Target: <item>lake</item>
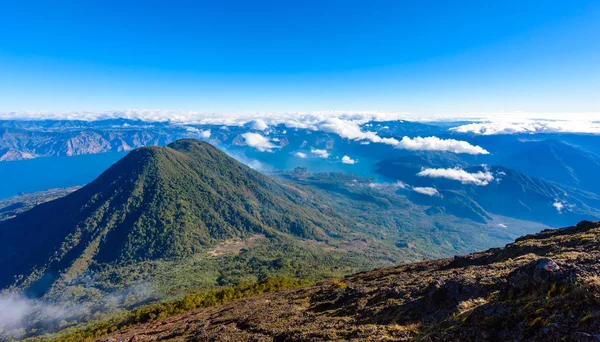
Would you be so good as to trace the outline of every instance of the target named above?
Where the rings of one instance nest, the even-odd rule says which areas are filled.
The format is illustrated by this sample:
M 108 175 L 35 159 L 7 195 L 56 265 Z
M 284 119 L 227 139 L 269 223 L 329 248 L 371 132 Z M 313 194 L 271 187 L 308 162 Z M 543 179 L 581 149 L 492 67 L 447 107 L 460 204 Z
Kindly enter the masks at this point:
M 21 192 L 31 192 L 40 191 L 52 188 L 59 188 L 86 184 L 93 180 L 109 167 L 126 154 L 126 152 L 113 152 L 108 153 L 74 156 L 45 157 L 20 161 L 0 162 L 0 199 L 12 197 L 17 195 Z
M 111 152 L 107 153 L 74 156 L 45 157 L 28 160 L 4 162 L 0 162 L 0 200 L 15 196 L 22 192 L 33 192 L 56 188 L 61 188 L 86 184 L 93 180 L 118 160 L 127 154 L 125 152 Z M 299 166 L 307 167 L 309 172 L 340 172 L 356 174 L 363 177 L 374 178 L 386 181 L 384 177 L 377 175 L 374 171 L 377 160 L 365 158 L 360 159 L 356 165 L 342 164 L 339 159 L 331 158 L 326 159 L 316 158 L 301 159 L 293 156 L 288 153 L 263 153 L 240 149 L 230 149 L 227 153 L 242 162 L 258 170 L 290 170 Z

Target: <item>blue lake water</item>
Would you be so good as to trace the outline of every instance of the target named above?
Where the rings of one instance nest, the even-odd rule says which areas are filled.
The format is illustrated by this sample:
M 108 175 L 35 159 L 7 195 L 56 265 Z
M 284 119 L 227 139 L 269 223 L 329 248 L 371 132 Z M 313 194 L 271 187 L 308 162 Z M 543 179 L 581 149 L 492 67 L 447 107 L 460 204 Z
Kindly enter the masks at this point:
M 107 153 L 66 157 L 45 157 L 22 161 L 0 162 L 0 200 L 15 196 L 22 192 L 32 192 L 79 185 L 84 185 L 95 179 L 105 170 L 126 154 L 126 152 L 113 152 Z M 328 159 L 312 158 L 303 159 L 292 156 L 288 153 L 268 153 L 252 152 L 243 154 L 238 151 L 227 151 L 231 156 L 256 169 L 266 171 L 275 169 L 284 170 L 290 170 L 299 166 L 307 167 L 309 172 L 340 172 L 356 174 L 363 177 L 374 178 L 385 181 L 382 177 L 374 172 L 374 165 L 378 160 L 363 158 L 353 165 L 341 163 L 339 158 L 332 157 Z
M 86 184 L 93 180 L 114 163 L 125 155 L 125 152 L 117 152 L 88 155 L 74 156 L 46 157 L 20 161 L 0 162 L 0 199 L 12 197 L 17 195 L 21 192 L 32 192 L 46 190 L 52 188 L 59 188 Z
M 363 157 L 357 158 L 356 164 L 345 164 L 341 162 L 340 156 L 331 156 L 328 158 L 317 158 L 310 156 L 304 159 L 297 157 L 286 151 L 275 152 L 271 153 L 239 149 L 230 149 L 226 151 L 229 155 L 246 164 L 260 171 L 285 170 L 291 170 L 297 167 L 307 167 L 308 171 L 312 173 L 327 172 L 337 172 L 353 174 L 367 178 L 373 178 L 382 181 L 391 181 L 375 172 L 376 164 L 379 160 Z

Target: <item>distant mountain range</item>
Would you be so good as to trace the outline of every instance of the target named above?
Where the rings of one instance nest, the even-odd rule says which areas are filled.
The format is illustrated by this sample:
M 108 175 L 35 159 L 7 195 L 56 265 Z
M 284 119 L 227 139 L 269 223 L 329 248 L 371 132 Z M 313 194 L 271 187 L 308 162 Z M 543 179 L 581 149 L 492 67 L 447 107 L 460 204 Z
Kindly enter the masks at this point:
M 149 145 L 164 146 L 180 138 L 197 138 L 210 142 L 246 164 L 260 170 L 290 170 L 296 167 L 307 167 L 310 172 L 343 172 L 370 178 L 378 178 L 378 182 L 401 181 L 410 185 L 409 189 L 401 189 L 397 192 L 418 205 L 427 206 L 426 213 L 451 215 L 483 224 L 492 221 L 494 214 L 538 222 L 547 225 L 558 226 L 581 220 L 598 218 L 600 210 L 600 186 L 595 179 L 600 170 L 600 137 L 595 135 L 575 134 L 525 134 L 481 136 L 450 131 L 449 128 L 462 123 L 431 122 L 427 123 L 403 121 L 369 122 L 360 124 L 361 131 L 375 133 L 383 139 L 432 136 L 442 139 L 455 139 L 485 148 L 490 154 L 474 154 L 401 149 L 387 144 L 352 138 L 357 134 L 355 130 L 335 132 L 325 129 L 288 126 L 284 124 L 257 127 L 253 121 L 242 125 L 184 124 L 117 119 L 86 122 L 73 120 L 0 121 L 0 160 L 24 159 L 45 156 L 92 154 L 110 151 L 125 151 Z M 424 168 L 459 168 L 468 172 L 480 172 L 485 164 L 496 180 L 484 187 L 441 178 L 422 177 L 417 175 Z M 431 196 L 411 190 L 415 187 L 436 190 L 440 196 Z M 84 185 L 62 181 L 61 186 Z M 260 140 L 249 142 L 247 133 Z M 16 194 L 18 187 L 12 185 L 10 194 Z M 13 167 L 10 172 L 18 172 L 19 167 Z M 21 188 L 29 188 L 27 183 Z
M 436 190 L 439 195 L 425 195 L 405 189 L 398 190 L 417 203 L 434 206 L 440 210 L 481 222 L 488 221 L 490 213 L 543 223 L 548 225 L 567 224 L 571 221 L 600 219 L 600 197 L 592 192 L 531 177 L 519 171 L 502 166 L 481 166 L 469 167 L 454 155 L 442 155 L 429 154 L 425 157 L 416 155 L 380 161 L 377 165 L 377 172 L 387 177 L 407 183 L 414 187 L 430 187 Z M 457 168 L 461 171 L 461 176 L 478 175 L 486 175 L 490 178 L 482 184 L 473 184 L 473 179 L 452 179 L 453 175 L 433 177 L 424 175 L 423 170 L 446 170 L 446 174 L 451 172 Z
M 600 155 L 581 146 L 575 145 L 570 143 L 552 139 L 542 140 L 523 141 L 518 148 L 499 160 L 498 163 L 505 166 L 516 169 L 526 174 L 551 182 L 584 189 L 589 191 L 598 193 L 600 190 L 600 182 L 598 182 L 598 172 L 600 169 Z
M 0 161 L 20 160 L 46 156 L 67 156 L 108 152 L 127 151 L 140 147 L 152 145 L 165 145 L 179 138 L 191 136 L 185 128 L 156 123 L 150 125 L 135 121 L 125 120 L 109 120 L 100 122 L 70 121 L 0 121 Z

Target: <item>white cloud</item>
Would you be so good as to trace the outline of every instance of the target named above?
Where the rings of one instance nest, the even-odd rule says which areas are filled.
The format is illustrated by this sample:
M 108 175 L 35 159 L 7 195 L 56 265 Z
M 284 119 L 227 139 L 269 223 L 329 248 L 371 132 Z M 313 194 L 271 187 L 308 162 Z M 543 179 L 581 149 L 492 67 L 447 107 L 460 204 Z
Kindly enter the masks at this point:
M 502 228 L 507 228 L 508 226 L 506 224 L 500 223 L 497 225 Z
M 360 140 L 386 144 L 394 146 L 398 144 L 398 140 L 394 138 L 383 138 L 378 136 L 377 133 L 368 131 L 362 131 L 357 121 L 344 120 L 339 118 L 329 118 L 317 124 L 317 130 L 334 133 L 344 138 L 352 140 Z
M 395 138 L 377 136 L 377 133 L 368 131 L 362 131 L 358 123 L 338 118 L 330 118 L 319 123 L 317 129 L 325 132 L 329 132 L 337 134 L 342 137 L 353 140 L 360 140 L 370 142 L 387 144 L 402 149 L 413 150 L 436 151 L 445 151 L 455 153 L 463 153 L 475 155 L 478 154 L 489 154 L 489 152 L 479 146 L 475 146 L 465 141 L 461 141 L 453 139 L 441 139 L 435 136 L 429 137 L 415 137 L 417 138 L 403 137 L 400 142 Z
M 357 161 L 353 159 L 348 156 L 344 156 L 341 161 L 343 162 L 341 163 L 348 164 L 355 164 Z
M 360 127 L 358 123 L 351 121 L 347 120 L 343 120 L 339 118 L 331 118 L 323 121 L 318 124 L 318 130 L 338 134 L 339 136 L 353 140 L 372 140 L 379 138 L 376 133 L 372 132 L 363 132 Z
M 13 120 L 17 119 L 36 120 L 54 119 L 90 121 L 112 119 L 127 119 L 157 122 L 208 124 L 235 126 L 241 126 L 248 122 L 258 119 L 262 120 L 268 125 L 283 124 L 290 128 L 308 128 L 315 129 L 320 122 L 333 118 L 364 124 L 371 121 L 379 122 L 384 121 L 407 120 L 425 122 L 449 120 L 478 121 L 485 120 L 489 122 L 498 121 L 498 117 L 505 117 L 515 121 L 539 120 L 556 121 L 565 120 L 570 122 L 574 120 L 588 122 L 600 119 L 600 113 L 535 113 L 513 112 L 491 113 L 459 113 L 419 114 L 403 112 L 365 111 L 324 111 L 302 112 L 217 112 L 168 110 L 164 109 L 129 109 L 125 110 L 79 111 L 8 111 L 0 112 L 0 120 Z
M 413 190 L 416 192 L 426 195 L 430 196 L 434 196 L 439 195 L 439 194 L 438 190 L 432 187 L 413 187 Z
M 558 201 L 556 201 L 552 204 L 556 209 L 559 212 L 557 213 L 562 213 L 562 211 L 564 208 L 564 204 L 561 202 L 557 200 Z
M 256 119 L 251 122 L 251 126 L 250 127 L 255 130 L 259 130 L 263 131 L 267 129 L 269 127 L 267 123 L 262 119 Z
M 383 183 L 369 183 L 368 186 L 373 189 L 379 189 L 384 187 L 389 186 L 389 184 Z
M 279 147 L 273 144 L 266 138 L 260 134 L 248 132 L 241 135 L 245 140 L 245 143 L 249 146 L 253 147 L 262 152 L 272 152 L 272 150 Z
M 380 190 L 388 190 L 395 191 L 399 189 L 404 189 L 409 188 L 411 187 L 407 184 L 401 181 L 398 181 L 394 183 L 369 183 L 368 186 L 373 189 Z
M 548 133 L 577 133 L 600 134 L 600 123 L 583 120 L 558 120 L 554 121 L 548 120 L 523 120 L 519 121 L 498 121 L 480 122 L 467 124 L 456 127 L 450 128 L 450 130 L 461 133 L 471 133 L 481 135 L 512 134 L 525 134 Z
M 410 138 L 405 136 L 395 147 L 409 150 L 430 151 L 443 151 L 455 153 L 462 153 L 475 155 L 480 154 L 489 154 L 488 151 L 479 146 L 471 145 L 469 142 L 452 139 L 442 139 L 434 136 L 430 137 L 422 137 Z
M 487 171 L 479 171 L 474 173 L 470 173 L 462 169 L 457 167 L 458 168 L 426 168 L 416 174 L 421 177 L 440 178 L 444 178 L 459 181 L 463 184 L 472 184 L 482 186 L 488 185 L 492 181 L 495 179 L 491 172 Z
M 328 158 L 330 155 L 328 151 L 323 149 L 315 149 L 311 148 L 311 152 L 320 158 Z
M 211 134 L 211 130 L 210 129 L 206 130 L 201 130 L 195 127 L 194 127 L 189 126 L 185 127 L 188 132 L 190 132 L 198 134 L 198 136 L 205 139 L 210 138 Z
M 301 152 L 297 152 L 293 154 L 298 157 L 303 159 L 307 158 L 307 155 L 305 153 Z
M 397 181 L 395 184 L 398 188 L 403 189 L 405 189 L 409 187 L 409 185 L 401 181 Z

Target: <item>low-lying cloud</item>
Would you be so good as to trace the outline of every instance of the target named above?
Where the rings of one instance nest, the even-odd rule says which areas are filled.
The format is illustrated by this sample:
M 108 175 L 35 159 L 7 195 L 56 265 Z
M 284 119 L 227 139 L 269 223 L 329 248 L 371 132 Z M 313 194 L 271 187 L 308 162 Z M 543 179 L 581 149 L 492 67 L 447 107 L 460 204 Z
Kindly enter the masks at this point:
M 386 190 L 395 191 L 399 189 L 410 189 L 411 187 L 407 184 L 401 181 L 397 181 L 394 183 L 374 183 L 372 182 L 368 184 L 369 187 L 376 190 Z
M 272 152 L 274 149 L 280 147 L 273 144 L 269 139 L 265 137 L 260 134 L 248 132 L 241 135 L 244 139 L 247 146 L 253 147 L 259 151 L 264 152 Z
M 61 328 L 62 324 L 66 321 L 75 322 L 73 321 L 84 322 L 94 318 L 95 314 L 99 312 L 106 312 L 107 308 L 125 307 L 134 304 L 139 304 L 148 300 L 155 299 L 154 292 L 151 287 L 144 283 L 137 283 L 125 289 L 104 293 L 102 305 L 98 306 L 94 303 L 81 302 L 76 304 L 59 302 L 51 302 L 30 298 L 21 293 L 8 293 L 0 294 L 0 341 L 22 339 L 24 332 L 33 328 L 48 332 L 54 332 Z M 82 285 L 93 287 L 94 279 L 88 275 L 82 275 L 77 280 Z
M 413 191 L 427 196 L 436 196 L 443 197 L 436 188 L 432 187 L 414 187 L 401 181 L 397 181 L 394 183 L 369 183 L 368 186 L 372 189 L 380 191 L 389 192 L 387 191 L 395 192 L 399 190 Z
M 84 314 L 88 313 L 88 309 L 80 306 L 61 306 L 30 299 L 18 294 L 7 294 L 5 295 L 0 295 L 0 341 L 4 337 L 14 338 L 19 339 L 22 332 L 21 328 L 25 326 L 32 315 L 35 315 L 36 319 L 39 324 L 48 324 L 52 322 L 57 322 L 61 320 L 74 318 Z
M 495 179 L 491 172 L 487 171 L 479 171 L 474 173 L 470 173 L 463 169 L 456 167 L 458 168 L 426 168 L 416 174 L 421 177 L 442 178 L 459 181 L 463 184 L 472 184 L 480 186 L 484 186 L 488 184 Z

